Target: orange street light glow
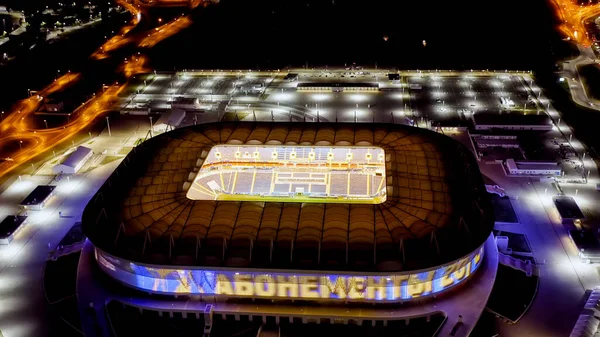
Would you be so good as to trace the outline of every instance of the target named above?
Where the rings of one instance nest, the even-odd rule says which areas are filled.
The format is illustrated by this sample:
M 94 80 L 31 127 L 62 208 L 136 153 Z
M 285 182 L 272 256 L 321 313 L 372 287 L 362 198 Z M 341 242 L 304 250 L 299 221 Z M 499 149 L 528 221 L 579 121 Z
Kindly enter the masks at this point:
M 587 21 L 600 15 L 600 4 L 579 5 L 573 0 L 551 0 L 551 1 L 555 8 L 556 13 L 561 23 L 558 28 L 568 39 L 573 41 L 586 47 L 590 46 L 592 42 L 585 26 Z
M 69 122 L 61 127 L 37 130 L 33 123 L 33 116 L 45 96 L 74 84 L 79 80 L 80 74 L 69 73 L 53 82 L 47 87 L 39 92 L 39 96 L 32 96 L 17 103 L 12 114 L 6 117 L 0 124 L 1 135 L 0 140 L 0 148 L 14 141 L 22 141 L 22 149 L 10 157 L 13 159 L 0 164 L 0 177 L 8 173 L 20 165 L 49 150 L 54 146 L 66 140 L 79 132 L 89 125 L 95 118 L 109 110 L 116 100 L 118 94 L 125 86 L 111 86 L 101 94 L 86 102 L 72 113 Z

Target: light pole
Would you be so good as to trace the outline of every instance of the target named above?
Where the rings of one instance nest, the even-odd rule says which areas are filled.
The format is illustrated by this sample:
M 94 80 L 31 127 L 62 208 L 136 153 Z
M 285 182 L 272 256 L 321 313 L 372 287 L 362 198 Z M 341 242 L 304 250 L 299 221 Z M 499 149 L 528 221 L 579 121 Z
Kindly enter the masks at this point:
M 106 118 L 108 131 L 109 135 L 109 137 L 113 136 L 111 134 L 110 124 L 109 121 L 109 117 L 107 116 Z
M 1 119 L 3 122 L 4 111 L 1 111 Z
M 19 142 L 20 150 L 22 150 L 22 145 L 23 141 L 21 139 Z
M 152 124 L 153 117 L 151 116 L 149 116 L 150 124 L 150 136 L 153 137 L 153 122 Z
M 45 126 L 47 130 L 48 128 L 47 120 L 44 120 Z

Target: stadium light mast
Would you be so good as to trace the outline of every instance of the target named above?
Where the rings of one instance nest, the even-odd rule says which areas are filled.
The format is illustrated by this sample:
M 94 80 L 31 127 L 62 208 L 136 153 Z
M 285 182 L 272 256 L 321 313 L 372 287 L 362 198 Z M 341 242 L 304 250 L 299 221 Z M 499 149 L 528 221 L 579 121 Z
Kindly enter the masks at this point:
M 109 117 L 107 116 L 106 118 L 108 131 L 109 135 L 109 137 L 113 136 L 111 134 L 110 124 L 109 121 Z

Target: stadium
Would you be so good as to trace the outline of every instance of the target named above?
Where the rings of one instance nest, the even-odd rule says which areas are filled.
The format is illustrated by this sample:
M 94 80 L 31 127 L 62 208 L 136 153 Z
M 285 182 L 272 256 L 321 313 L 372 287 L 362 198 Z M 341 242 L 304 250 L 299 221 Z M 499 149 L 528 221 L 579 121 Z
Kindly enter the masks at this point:
M 391 326 L 409 336 L 424 336 L 452 330 L 457 315 L 468 324 L 458 335 L 468 335 L 486 303 L 495 275 L 495 247 L 491 234 L 494 220 L 491 207 L 475 158 L 467 148 L 449 137 L 425 129 L 391 124 L 298 123 L 237 122 L 203 124 L 177 129 L 145 141 L 127 156 L 86 207 L 82 220 L 88 240 L 79 267 L 78 295 L 81 306 L 100 298 L 106 305 L 106 318 L 116 336 L 138 331 L 122 320 L 146 320 L 149 331 L 183 331 L 215 336 L 228 335 L 259 336 L 275 325 L 279 335 L 298 336 L 310 334 L 305 325 L 327 323 L 346 334 L 372 334 L 358 328 Z M 375 335 L 394 334 L 381 331 Z

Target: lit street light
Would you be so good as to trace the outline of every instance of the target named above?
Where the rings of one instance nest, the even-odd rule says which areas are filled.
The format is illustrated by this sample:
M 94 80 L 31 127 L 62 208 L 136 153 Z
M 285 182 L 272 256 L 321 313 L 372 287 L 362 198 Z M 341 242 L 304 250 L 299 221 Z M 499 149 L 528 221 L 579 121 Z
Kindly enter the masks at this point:
M 22 145 L 23 141 L 21 139 L 19 142 L 20 150 L 22 150 Z
M 109 137 L 113 136 L 111 134 L 110 124 L 109 121 L 109 117 L 107 116 L 106 118 L 108 131 L 109 135 Z
M 47 120 L 44 120 L 45 126 L 47 130 L 48 128 Z

